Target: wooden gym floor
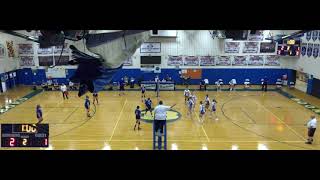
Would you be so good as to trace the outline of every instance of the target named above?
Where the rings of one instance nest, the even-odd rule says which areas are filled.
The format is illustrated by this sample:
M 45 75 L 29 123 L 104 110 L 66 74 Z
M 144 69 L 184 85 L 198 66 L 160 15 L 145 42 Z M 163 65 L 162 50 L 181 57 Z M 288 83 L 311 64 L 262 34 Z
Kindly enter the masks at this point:
M 313 113 L 304 107 L 276 92 L 270 91 L 266 93 L 259 91 L 240 91 L 232 92 L 224 91 L 220 92 L 212 91 L 195 91 L 198 100 L 195 113 L 191 119 L 187 114 L 187 109 L 184 103 L 183 91 L 160 92 L 160 98 L 167 105 L 178 104 L 174 109 L 181 113 L 182 117 L 178 120 L 168 124 L 168 149 L 189 150 L 255 150 L 259 149 L 282 150 L 291 150 L 320 149 L 320 132 L 315 132 L 315 142 L 312 146 L 305 144 L 307 130 L 304 125 Z M 105 91 L 99 93 L 100 104 L 96 106 L 96 114 L 90 119 L 86 118 L 86 114 L 83 106 L 85 97 L 77 98 L 77 91 L 70 92 L 70 100 L 63 100 L 61 92 L 55 91 L 51 92 L 43 92 L 35 96 L 5 113 L 0 116 L 0 123 L 33 123 L 37 122 L 35 115 L 35 106 L 41 103 L 44 113 L 44 123 L 50 124 L 50 149 L 57 150 L 128 150 L 152 150 L 152 124 L 142 122 L 140 131 L 132 131 L 135 121 L 134 110 L 137 105 L 145 107 L 140 100 L 140 91 L 127 91 L 124 96 L 119 96 L 117 91 Z M 218 121 L 206 114 L 203 125 L 198 122 L 199 101 L 203 100 L 207 92 L 211 100 L 216 97 Z M 33 91 L 29 87 L 19 86 L 14 89 L 0 95 L 0 106 L 6 104 L 9 100 L 13 101 Z M 303 99 L 313 105 L 320 107 L 320 99 L 305 94 L 297 90 L 285 90 L 297 97 Z M 154 104 L 158 102 L 154 92 L 147 92 L 147 97 L 151 97 Z M 31 150 L 40 148 L 27 148 Z

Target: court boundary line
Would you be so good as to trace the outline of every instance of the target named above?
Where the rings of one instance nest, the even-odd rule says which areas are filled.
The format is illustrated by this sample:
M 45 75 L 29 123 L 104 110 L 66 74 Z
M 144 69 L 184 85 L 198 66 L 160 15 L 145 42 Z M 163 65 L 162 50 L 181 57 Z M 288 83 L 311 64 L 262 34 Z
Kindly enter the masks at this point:
M 118 119 L 112 133 L 108 141 L 110 142 L 112 140 L 112 136 L 113 137 L 118 124 L 122 116 L 124 108 L 127 103 L 127 97 L 125 101 L 125 102 L 122 108 L 118 117 Z
M 202 131 L 203 131 L 208 142 L 210 142 L 210 140 L 204 128 L 203 129 L 203 124 L 201 124 Z M 195 110 L 195 114 L 199 122 L 200 122 L 200 119 L 198 114 Z
M 303 136 L 293 129 L 286 123 L 282 120 L 275 114 L 270 110 L 269 109 L 265 107 L 266 106 L 262 104 L 257 102 L 255 99 L 254 101 L 256 104 L 261 106 L 262 107 L 270 113 L 275 117 L 290 130 L 297 136 L 305 141 L 307 140 L 303 137 Z

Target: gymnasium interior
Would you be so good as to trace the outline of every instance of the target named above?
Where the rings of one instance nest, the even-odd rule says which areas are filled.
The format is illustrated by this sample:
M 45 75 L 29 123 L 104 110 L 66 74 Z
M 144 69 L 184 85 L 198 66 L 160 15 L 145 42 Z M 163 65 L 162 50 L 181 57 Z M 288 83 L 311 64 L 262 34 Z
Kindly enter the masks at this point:
M 314 117 L 320 119 L 320 30 L 141 30 L 72 30 L 68 31 L 54 30 L 18 30 L 12 31 L 0 30 L 0 102 L 1 150 L 320 150 L 320 134 L 315 130 L 312 144 L 305 144 L 308 139 L 308 122 Z M 163 133 L 159 136 L 155 131 L 153 115 L 146 111 L 145 99 L 151 98 L 153 111 L 161 100 L 165 106 L 173 106 L 167 113 Z M 216 110 L 207 109 L 203 116 L 200 110 L 200 101 L 206 102 L 206 95 L 212 100 L 216 100 Z M 184 92 L 187 88 L 196 98 L 190 115 Z M 141 110 L 140 130 L 135 130 L 136 118 L 135 111 L 138 105 Z M 98 95 L 99 103 L 94 104 L 92 85 L 96 88 L 98 83 L 100 79 Z M 38 122 L 36 111 L 37 105 L 41 105 L 43 121 Z M 100 74 L 98 67 L 114 70 L 105 77 Z M 64 98 L 61 92 L 61 85 L 66 85 L 68 90 L 68 99 Z M 91 103 L 88 117 L 84 104 L 87 95 Z M 141 97 L 141 86 L 146 87 L 145 98 Z M 104 59 L 101 64 L 90 63 L 95 59 Z M 119 91 L 120 83 L 124 83 L 124 91 Z M 80 57 L 85 60 L 79 62 L 74 60 Z

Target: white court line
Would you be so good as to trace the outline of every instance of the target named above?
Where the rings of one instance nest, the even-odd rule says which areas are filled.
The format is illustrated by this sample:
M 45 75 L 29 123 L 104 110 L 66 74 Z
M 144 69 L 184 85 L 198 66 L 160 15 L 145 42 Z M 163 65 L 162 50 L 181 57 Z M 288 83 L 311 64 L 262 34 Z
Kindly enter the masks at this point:
M 303 140 L 305 141 L 306 139 L 301 135 L 293 129 L 287 124 L 277 116 L 270 110 L 266 108 L 263 104 L 259 103 L 254 100 L 254 102 L 258 105 L 259 105 L 269 112 L 273 115 L 281 122 L 295 134 Z
M 203 129 L 203 125 L 201 123 L 201 127 L 206 137 L 208 142 L 210 142 L 210 139 L 209 139 L 207 134 L 204 128 Z M 197 112 L 195 110 L 195 114 L 199 122 L 200 122 L 200 119 Z
M 109 139 L 110 142 L 115 132 L 117 126 L 122 116 L 124 108 L 127 102 L 127 97 L 125 101 L 125 102 L 122 108 L 118 117 L 118 119 L 114 128 L 112 134 Z
M 231 141 L 211 141 L 211 143 L 255 143 L 266 142 L 270 142 L 283 143 L 281 142 L 290 143 L 297 143 L 306 142 L 304 141 L 280 141 L 282 142 L 276 141 L 263 141 L 265 140 L 257 141 L 235 141 L 229 140 Z M 52 142 L 105 142 L 105 140 L 72 140 L 63 139 L 59 140 L 49 140 Z M 150 142 L 154 140 L 144 140 L 138 139 L 134 140 L 134 139 L 132 140 L 111 140 L 111 142 Z M 201 143 L 204 141 L 198 140 L 169 140 L 167 141 L 174 142 L 197 142 Z

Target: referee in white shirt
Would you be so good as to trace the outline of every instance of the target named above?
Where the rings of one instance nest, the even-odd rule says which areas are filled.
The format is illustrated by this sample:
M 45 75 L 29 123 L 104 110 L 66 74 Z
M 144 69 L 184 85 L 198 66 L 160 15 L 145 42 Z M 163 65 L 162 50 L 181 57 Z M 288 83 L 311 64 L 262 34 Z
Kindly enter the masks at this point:
M 176 104 L 170 107 L 171 106 L 167 106 L 163 105 L 163 103 L 160 99 L 159 104 L 159 105 L 155 107 L 154 112 L 155 117 L 154 119 L 155 131 L 157 135 L 162 135 L 163 135 L 163 128 L 166 122 L 166 112 L 174 107 Z M 160 134 L 159 133 L 159 128 L 160 130 Z
M 308 132 L 308 142 L 307 140 L 306 144 L 312 144 L 313 140 L 313 137 L 316 130 L 317 125 L 317 121 L 314 115 L 313 116 L 312 114 L 311 119 L 307 124 Z

